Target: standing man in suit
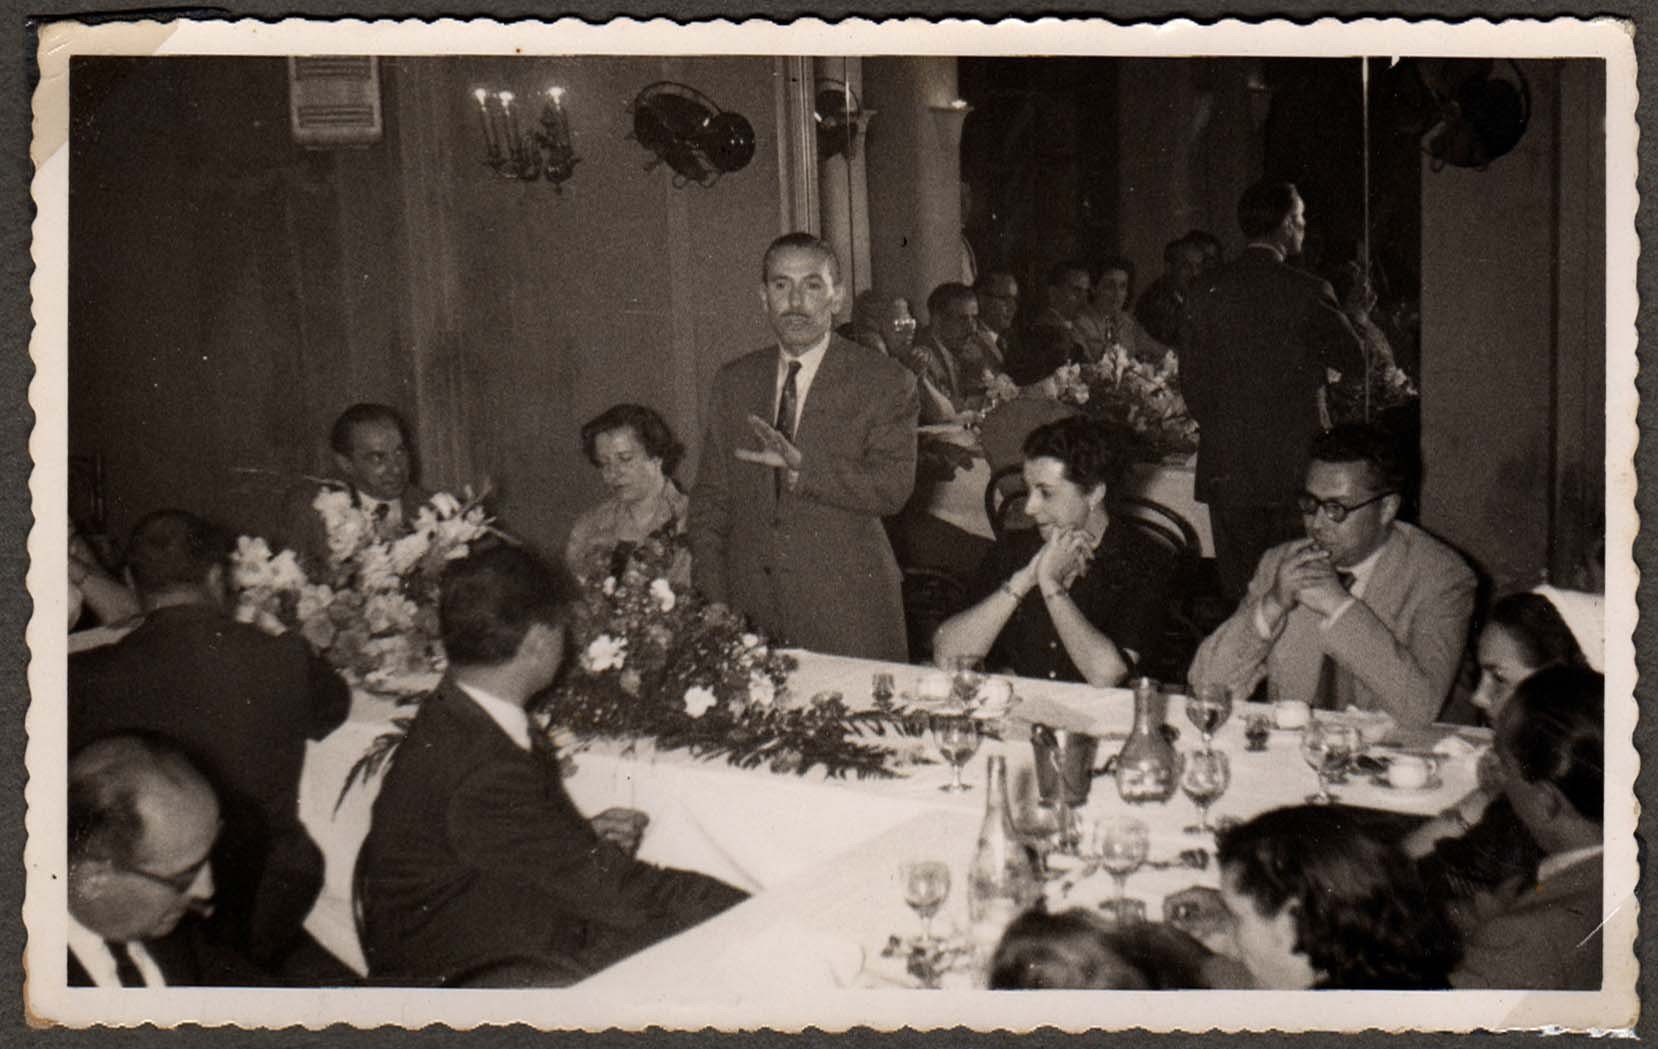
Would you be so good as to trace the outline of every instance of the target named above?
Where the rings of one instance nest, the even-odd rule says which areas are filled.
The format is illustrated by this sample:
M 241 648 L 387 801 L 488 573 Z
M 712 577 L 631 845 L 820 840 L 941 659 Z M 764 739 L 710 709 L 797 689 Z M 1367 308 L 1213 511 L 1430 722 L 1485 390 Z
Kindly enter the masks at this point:
M 197 949 L 193 916 L 210 911 L 214 887 L 210 857 L 220 825 L 220 811 L 210 784 L 177 748 L 155 737 L 124 735 L 100 739 L 77 752 L 68 765 L 67 985 L 73 987 L 150 987 L 232 982 Z
M 1524 681 L 1498 715 L 1495 742 L 1504 795 L 1546 855 L 1539 865 L 1534 885 L 1521 880 L 1498 891 L 1501 898 L 1465 939 L 1464 957 L 1450 980 L 1458 988 L 1598 990 L 1602 982 L 1603 870 L 1604 678 L 1585 667 L 1559 667 L 1542 670 Z
M 439 617 L 450 670 L 436 692 L 424 700 L 385 777 L 358 864 L 358 898 L 362 908 L 364 949 L 373 977 L 419 984 L 466 984 L 505 976 L 524 985 L 567 985 L 744 899 L 743 892 L 699 874 L 655 867 L 634 859 L 646 818 L 633 810 L 610 809 L 589 820 L 574 806 L 563 785 L 556 757 L 534 745 L 525 705 L 554 682 L 563 663 L 573 584 L 523 548 L 502 545 L 451 563 L 441 585 Z
M 1405 473 L 1391 438 L 1375 428 L 1348 424 L 1314 438 L 1298 505 L 1307 537 L 1271 548 L 1263 558 L 1237 611 L 1200 645 L 1189 674 L 1194 687 L 1212 683 L 1249 693 L 1265 676 L 1273 698 L 1306 699 L 1318 708 L 1384 710 L 1404 727 L 1426 726 L 1438 716 L 1461 661 L 1475 594 L 1475 576 L 1457 553 L 1419 528 L 1396 520 Z
M 419 508 L 430 495 L 413 482 L 413 446 L 405 420 L 391 407 L 374 403 L 358 403 L 345 410 L 336 420 L 330 432 L 330 446 L 344 487 L 351 493 L 353 505 L 367 511 L 380 538 L 392 538 L 409 532 Z M 289 494 L 284 513 L 286 533 L 278 539 L 297 553 L 304 568 L 313 579 L 320 579 L 330 560 L 326 527 L 313 503 L 319 491 L 336 485 L 305 484 Z
M 68 666 L 68 728 L 71 749 L 109 733 L 154 732 L 179 742 L 214 784 L 224 809 L 225 829 L 213 854 L 222 889 L 208 932 L 261 967 L 303 983 L 322 983 L 350 975 L 302 929 L 324 881 L 324 857 L 298 818 L 298 792 L 307 739 L 322 739 L 345 719 L 351 699 L 347 686 L 297 635 L 271 636 L 226 614 L 229 535 L 203 519 L 181 510 L 150 513 L 136 526 L 128 545 L 128 566 L 147 616 L 140 626 L 117 643 L 74 656 Z
M 901 510 L 914 486 L 918 402 L 915 379 L 898 363 L 832 334 L 833 318 L 845 299 L 839 264 L 831 246 L 807 233 L 791 233 L 775 240 L 763 256 L 761 297 L 778 343 L 724 364 L 716 377 L 689 514 L 694 582 L 710 599 L 726 603 L 781 640 L 825 653 L 902 661 L 907 655 L 899 570 L 881 520 Z
M 1362 347 L 1327 283 L 1288 265 L 1285 259 L 1300 252 L 1306 230 L 1305 207 L 1293 184 L 1263 180 L 1245 191 L 1238 208 L 1239 223 L 1249 243 L 1238 259 L 1201 278 L 1187 301 L 1186 326 L 1179 344 L 1182 387 L 1189 407 L 1201 430 L 1194 495 L 1209 506 L 1222 589 L 1231 600 L 1241 598 L 1253 567 L 1268 548 L 1300 533 L 1294 500 L 1305 470 L 1307 442 L 1320 430 L 1317 396 L 1331 369 L 1349 375 L 1363 372 Z

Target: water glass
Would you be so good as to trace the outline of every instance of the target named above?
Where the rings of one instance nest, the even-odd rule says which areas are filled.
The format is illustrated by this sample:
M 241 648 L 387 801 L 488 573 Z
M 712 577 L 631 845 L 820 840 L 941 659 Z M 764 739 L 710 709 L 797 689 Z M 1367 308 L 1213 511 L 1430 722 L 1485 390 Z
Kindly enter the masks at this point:
M 1191 722 L 1199 731 L 1206 750 L 1211 748 L 1214 733 L 1228 720 L 1233 708 L 1233 699 L 1229 690 L 1222 684 L 1205 684 L 1194 688 L 1186 700 L 1186 713 Z
M 931 922 L 948 896 L 951 880 L 949 868 L 945 862 L 934 860 L 904 862 L 900 867 L 905 901 L 921 920 L 923 943 L 932 944 Z
M 1185 828 L 1187 833 L 1207 834 L 1213 831 L 1208 819 L 1208 808 L 1226 791 L 1230 781 L 1229 761 L 1225 753 L 1211 749 L 1199 749 L 1188 753 L 1185 757 L 1180 781 L 1182 789 L 1198 808 L 1200 818 L 1197 825 Z
M 980 730 L 978 722 L 968 716 L 944 715 L 934 715 L 929 719 L 930 731 L 934 745 L 953 769 L 953 782 L 939 787 L 942 792 L 960 792 L 970 790 L 971 786 L 963 783 L 961 779 L 961 768 L 978 751 L 980 744 Z

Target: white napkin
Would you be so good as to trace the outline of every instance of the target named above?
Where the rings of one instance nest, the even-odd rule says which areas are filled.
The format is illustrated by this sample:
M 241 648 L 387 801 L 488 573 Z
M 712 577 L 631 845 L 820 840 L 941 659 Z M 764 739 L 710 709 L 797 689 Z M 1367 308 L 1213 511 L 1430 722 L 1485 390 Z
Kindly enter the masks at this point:
M 834 989 L 852 987 L 864 967 L 864 949 L 855 942 L 792 922 L 786 921 L 771 925 L 761 935 L 729 945 L 714 965 L 724 981 L 747 992 L 763 994 L 768 990 Z

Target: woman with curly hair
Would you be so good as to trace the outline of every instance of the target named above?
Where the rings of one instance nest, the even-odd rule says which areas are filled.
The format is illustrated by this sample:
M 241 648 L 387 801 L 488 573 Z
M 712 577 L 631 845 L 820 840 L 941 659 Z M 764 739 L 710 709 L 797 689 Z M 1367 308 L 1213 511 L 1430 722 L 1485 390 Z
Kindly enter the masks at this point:
M 1259 987 L 1278 989 L 1443 989 L 1460 951 L 1440 906 L 1425 894 L 1414 867 L 1401 850 L 1368 832 L 1352 812 L 1337 806 L 1306 805 L 1269 811 L 1220 835 L 1217 852 L 1223 882 L 1219 897 L 1231 919 L 1233 952 Z
M 1070 417 L 1035 428 L 1023 444 L 1023 477 L 1027 490 L 1025 511 L 1037 527 L 1004 533 L 986 556 L 970 589 L 971 607 L 945 621 L 935 632 L 933 650 L 940 663 L 952 656 L 985 657 L 1021 676 L 1086 682 L 1097 687 L 1117 686 L 1149 653 L 1161 634 L 1171 567 L 1164 553 L 1132 526 L 1110 515 L 1108 495 L 1118 488 L 1126 466 L 1120 444 L 1106 427 L 1088 418 Z
M 664 554 L 646 557 L 652 562 L 666 560 L 671 563 L 670 581 L 676 585 L 690 585 L 690 550 L 685 535 L 687 498 L 672 477 L 685 449 L 659 414 L 642 404 L 616 404 L 581 427 L 582 452 L 600 471 L 609 496 L 578 518 L 567 541 L 565 558 L 569 569 L 585 584 L 594 584 L 608 575 L 621 576 L 635 552 Z

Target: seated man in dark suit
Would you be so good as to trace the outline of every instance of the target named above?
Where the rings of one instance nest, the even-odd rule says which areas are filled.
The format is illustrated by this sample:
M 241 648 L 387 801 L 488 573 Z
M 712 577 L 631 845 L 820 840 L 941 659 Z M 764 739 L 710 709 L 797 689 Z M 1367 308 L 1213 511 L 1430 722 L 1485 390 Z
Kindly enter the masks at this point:
M 1343 426 L 1314 438 L 1298 504 L 1308 537 L 1273 547 L 1261 560 L 1241 605 L 1198 649 L 1189 674 L 1194 687 L 1215 683 L 1248 694 L 1265 676 L 1271 697 L 1302 700 L 1322 708 L 1383 710 L 1406 728 L 1427 725 L 1437 717 L 1460 664 L 1474 599 L 1475 577 L 1460 555 L 1419 528 L 1396 520 L 1406 473 L 1392 439 L 1372 427 Z
M 353 505 L 369 513 L 381 538 L 391 538 L 409 532 L 419 508 L 430 495 L 413 482 L 413 446 L 406 423 L 395 410 L 383 404 L 359 403 L 347 408 L 333 424 L 329 442 L 343 487 L 349 494 Z M 284 529 L 275 545 L 294 549 L 308 575 L 319 582 L 329 562 L 328 534 L 323 519 L 313 504 L 320 491 L 337 486 L 312 484 L 301 485 L 288 495 L 284 510 Z
M 68 666 L 70 749 L 103 735 L 131 731 L 155 732 L 179 743 L 214 783 L 225 812 L 225 828 L 213 858 L 220 881 L 218 908 L 208 929 L 230 947 L 273 973 L 281 970 L 301 982 L 322 982 L 350 976 L 304 933 L 303 924 L 323 884 L 323 856 L 298 819 L 298 789 L 307 738 L 321 739 L 344 720 L 351 699 L 346 684 L 296 635 L 276 637 L 230 618 L 225 607 L 230 537 L 211 524 L 185 511 L 165 510 L 148 515 L 136 526 L 128 547 L 128 566 L 147 614 L 143 624 L 116 644 L 74 656 Z
M 703 875 L 654 867 L 632 858 L 642 830 L 643 814 L 615 808 L 588 820 L 575 808 L 562 783 L 556 760 L 535 750 L 524 706 L 555 681 L 563 660 L 572 583 L 521 548 L 500 546 L 453 563 L 444 576 L 440 599 L 441 632 L 450 663 L 448 677 L 424 700 L 384 779 L 357 869 L 365 954 L 375 980 L 424 984 L 454 984 L 501 965 L 513 971 L 515 983 L 566 985 L 735 904 L 745 894 Z
M 244 983 L 234 957 L 210 951 L 201 942 L 195 916 L 210 912 L 214 886 L 210 856 L 220 824 L 220 812 L 211 786 L 179 749 L 157 738 L 127 735 L 98 740 L 74 754 L 68 772 L 67 985 L 73 987 L 147 987 L 209 983 Z
M 1007 360 L 1007 373 L 1017 384 L 1028 385 L 1044 380 L 1060 367 L 1070 363 L 1087 363 L 1088 359 L 1086 347 L 1075 327 L 1075 322 L 1088 300 L 1092 284 L 1085 264 L 1073 261 L 1061 261 L 1050 269 L 1047 280 L 1047 304 L 1023 334 L 1018 352 Z
M 1459 988 L 1598 990 L 1602 982 L 1603 871 L 1604 681 L 1601 675 L 1583 667 L 1553 667 L 1526 678 L 1497 717 L 1495 745 L 1507 800 L 1545 853 L 1534 883 L 1522 878 L 1501 890 L 1467 937 L 1462 964 L 1451 974 L 1452 985 Z

